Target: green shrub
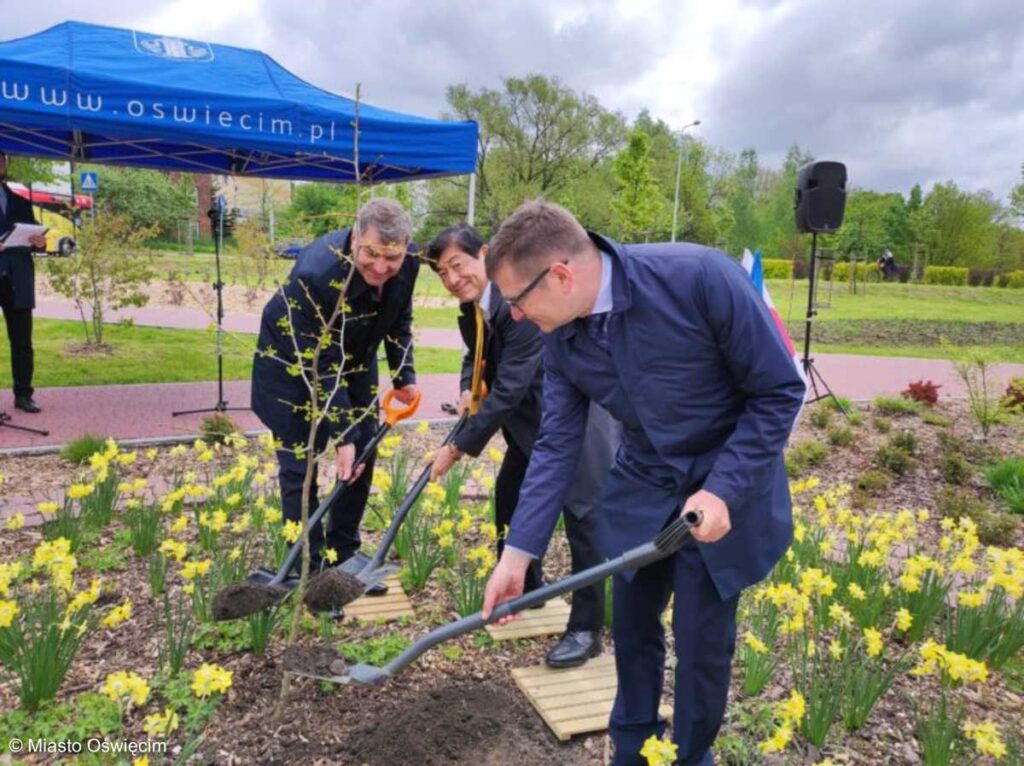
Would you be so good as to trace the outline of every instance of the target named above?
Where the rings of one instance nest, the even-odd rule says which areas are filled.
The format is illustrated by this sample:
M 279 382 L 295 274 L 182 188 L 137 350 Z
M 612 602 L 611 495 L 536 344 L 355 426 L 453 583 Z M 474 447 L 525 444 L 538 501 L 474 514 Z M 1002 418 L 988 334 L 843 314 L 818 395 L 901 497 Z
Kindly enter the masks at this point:
M 61 450 L 61 457 L 77 465 L 84 464 L 95 452 L 102 452 L 107 438 L 93 433 L 86 433 L 65 445 Z
M 840 411 L 840 408 L 851 415 L 857 414 L 853 412 L 852 402 L 848 398 L 842 397 L 837 397 L 829 396 L 822 401 L 822 405 L 834 411 Z
M 960 489 L 946 488 L 939 496 L 937 506 L 941 515 L 956 519 L 966 517 L 971 519 L 977 524 L 979 541 L 987 545 L 1007 546 L 1013 544 L 1013 539 L 1019 527 L 1019 520 L 1013 515 L 993 512 L 981 501 L 968 491 Z
M 970 478 L 972 473 L 972 469 L 962 455 L 956 452 L 948 452 L 940 460 L 940 470 L 944 480 L 947 484 L 960 485 L 965 485 Z
M 850 445 L 854 440 L 854 436 L 853 432 L 850 428 L 842 426 L 836 426 L 828 430 L 828 439 L 830 444 L 839 447 Z
M 200 431 L 200 438 L 205 442 L 209 444 L 220 443 L 224 443 L 228 436 L 234 433 L 238 430 L 236 425 L 230 417 L 223 413 L 217 413 L 204 417 L 201 422 Z
M 811 413 L 809 419 L 812 425 L 817 428 L 822 429 L 827 428 L 830 422 L 831 417 L 830 410 L 823 408 L 815 408 Z
M 913 462 L 912 457 L 904 450 L 887 443 L 878 449 L 873 462 L 879 467 L 887 470 L 896 475 L 900 476 L 904 475 L 911 466 Z
M 1024 377 L 1018 376 L 1011 379 L 1008 384 L 1001 401 L 1001 405 L 1008 411 L 1024 414 Z
M 786 468 L 789 476 L 798 476 L 808 468 L 820 465 L 828 455 L 828 448 L 822 443 L 815 441 L 805 441 L 789 449 L 786 455 Z
M 863 424 L 863 417 L 860 412 L 848 410 L 847 421 L 850 426 L 857 427 Z
M 856 478 L 855 484 L 856 488 L 866 492 L 876 491 L 884 488 L 888 486 L 892 479 L 891 475 L 882 470 L 874 469 L 869 469 Z
M 1024 514 L 1024 458 L 1013 457 L 1002 461 L 988 468 L 985 473 L 986 479 L 991 487 L 997 492 L 1012 513 Z
M 916 401 L 899 397 L 892 397 L 880 396 L 875 398 L 872 405 L 874 410 L 884 415 L 895 416 L 901 415 L 916 414 L 922 409 L 922 404 Z
M 1013 289 L 1020 289 L 1024 288 L 1024 270 L 1014 270 L 1005 275 L 1003 286 Z
M 891 422 L 888 418 L 880 417 L 874 417 L 872 423 L 876 430 L 880 433 L 888 433 L 891 429 Z
M 940 285 L 949 285 L 966 286 L 968 282 L 969 269 L 960 267 L 926 266 L 923 280 L 925 284 Z
M 780 259 L 762 258 L 763 275 L 765 279 L 791 279 L 792 275 L 792 261 L 784 259 Z
M 921 415 L 921 419 L 926 424 L 941 428 L 947 428 L 952 424 L 952 420 L 947 417 L 930 410 L 925 410 Z
M 917 448 L 917 442 L 916 437 L 912 431 L 904 429 L 889 437 L 888 444 L 893 447 L 902 450 L 909 455 L 915 455 Z
M 937 501 L 937 508 L 941 516 L 956 519 L 965 517 L 977 521 L 989 512 L 984 503 L 980 501 L 971 493 L 965 490 L 947 487 L 942 490 Z

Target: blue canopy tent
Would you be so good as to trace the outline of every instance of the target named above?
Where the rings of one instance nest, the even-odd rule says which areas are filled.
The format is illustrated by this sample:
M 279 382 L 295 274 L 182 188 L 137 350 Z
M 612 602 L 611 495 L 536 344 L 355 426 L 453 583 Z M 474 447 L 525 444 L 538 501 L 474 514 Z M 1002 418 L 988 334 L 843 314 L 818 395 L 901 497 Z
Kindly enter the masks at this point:
M 0 43 L 0 148 L 37 157 L 191 172 L 336 182 L 355 182 L 357 160 L 362 182 L 373 183 L 469 174 L 475 170 L 477 127 L 473 122 L 444 122 L 381 109 L 324 91 L 302 80 L 261 52 L 185 39 L 68 21 L 28 37 Z M 358 158 L 353 134 L 357 108 L 359 128 Z

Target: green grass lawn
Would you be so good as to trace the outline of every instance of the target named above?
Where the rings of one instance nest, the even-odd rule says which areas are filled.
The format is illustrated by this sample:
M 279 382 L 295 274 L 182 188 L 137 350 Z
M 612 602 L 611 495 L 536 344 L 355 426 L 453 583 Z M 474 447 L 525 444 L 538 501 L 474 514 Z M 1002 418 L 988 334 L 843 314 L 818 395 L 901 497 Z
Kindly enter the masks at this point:
M 38 387 L 204 381 L 216 380 L 215 335 L 213 331 L 168 329 L 137 326 L 109 325 L 105 331 L 105 341 L 114 347 L 110 356 L 85 356 L 71 352 L 69 346 L 81 343 L 84 338 L 81 323 L 70 321 L 37 319 L 34 324 L 35 368 L 34 384 Z M 224 377 L 230 380 L 249 379 L 256 336 L 232 333 L 225 341 Z M 419 374 L 458 372 L 462 355 L 458 350 L 425 347 L 416 349 L 416 369 Z M 0 388 L 11 387 L 9 345 L 0 341 Z
M 820 308 L 819 315 L 820 321 L 905 319 L 977 322 L 1024 322 L 1024 290 L 999 288 L 964 287 L 906 284 L 880 284 L 858 285 L 858 294 L 849 293 L 846 283 L 833 283 L 830 308 Z M 808 281 L 768 280 L 768 289 L 776 306 L 784 320 L 798 320 L 806 315 Z M 829 296 L 826 283 L 818 291 L 819 302 L 825 302 Z

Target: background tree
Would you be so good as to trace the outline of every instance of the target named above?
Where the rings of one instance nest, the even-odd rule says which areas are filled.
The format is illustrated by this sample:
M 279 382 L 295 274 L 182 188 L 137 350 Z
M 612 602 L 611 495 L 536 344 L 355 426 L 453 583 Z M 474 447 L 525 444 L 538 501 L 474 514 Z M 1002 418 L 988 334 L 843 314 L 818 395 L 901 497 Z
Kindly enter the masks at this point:
M 176 235 L 178 221 L 196 216 L 195 188 L 191 178 L 184 175 L 173 181 L 168 174 L 158 171 L 145 169 L 82 165 L 79 170 L 93 170 L 100 175 L 100 187 L 95 196 L 97 207 L 114 214 L 126 216 L 132 226 L 152 232 L 151 237 L 171 237 Z
M 650 155 L 650 139 L 643 130 L 636 129 L 630 134 L 626 147 L 616 155 L 612 164 L 617 187 L 612 203 L 616 224 L 616 233 L 619 239 L 629 242 L 649 241 L 664 207 L 662 197 L 653 175 L 653 161 Z
M 86 339 L 86 346 L 98 349 L 104 348 L 104 323 L 107 311 L 132 306 L 143 307 L 150 299 L 144 289 L 153 276 L 146 258 L 140 256 L 144 243 L 156 234 L 156 227 L 139 227 L 127 213 L 103 210 L 95 217 L 87 217 L 79 231 L 78 249 L 72 258 L 47 259 L 50 285 L 57 292 L 73 300 L 80 314 Z

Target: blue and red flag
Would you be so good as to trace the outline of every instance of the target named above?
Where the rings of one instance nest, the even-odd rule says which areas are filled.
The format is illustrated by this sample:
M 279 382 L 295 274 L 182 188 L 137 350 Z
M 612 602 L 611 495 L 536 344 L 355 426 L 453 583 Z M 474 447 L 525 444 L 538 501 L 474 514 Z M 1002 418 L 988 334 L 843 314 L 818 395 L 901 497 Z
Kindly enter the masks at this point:
M 770 296 L 765 283 L 761 254 L 759 249 L 752 254 L 749 249 L 745 249 L 743 255 L 741 263 L 750 276 L 755 287 L 764 301 L 792 358 L 793 362 L 801 377 L 806 384 L 806 378 L 802 364 L 785 325 Z

